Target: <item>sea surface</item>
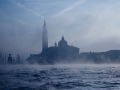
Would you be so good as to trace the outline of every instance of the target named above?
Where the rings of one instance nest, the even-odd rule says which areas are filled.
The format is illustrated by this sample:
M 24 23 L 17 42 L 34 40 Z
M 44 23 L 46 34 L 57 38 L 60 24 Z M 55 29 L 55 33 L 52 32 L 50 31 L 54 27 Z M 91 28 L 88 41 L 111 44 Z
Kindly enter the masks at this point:
M 66 64 L 62 65 L 62 64 L 60 65 L 1 65 L 0 68 L 0 90 L 120 90 L 120 65 L 116 64 L 112 65 L 112 64 L 105 65 L 83 64 Z

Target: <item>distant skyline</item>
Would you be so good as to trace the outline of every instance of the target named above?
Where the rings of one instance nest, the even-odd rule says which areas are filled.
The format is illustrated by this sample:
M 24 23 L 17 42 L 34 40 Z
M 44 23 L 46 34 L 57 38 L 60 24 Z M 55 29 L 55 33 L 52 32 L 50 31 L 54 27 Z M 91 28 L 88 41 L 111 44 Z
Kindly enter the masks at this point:
M 119 12 L 120 6 L 120 0 L 0 0 L 0 51 L 13 54 L 12 56 L 18 53 L 21 54 L 23 53 L 26 57 L 31 53 L 40 53 L 42 49 L 42 33 L 44 21 L 45 17 L 48 31 L 49 42 L 48 46 L 53 46 L 55 42 L 59 42 L 63 34 L 69 45 L 74 44 L 72 45 L 80 48 L 80 52 L 102 52 L 110 50 L 120 50 L 120 34 L 119 36 L 120 30 L 120 10 Z

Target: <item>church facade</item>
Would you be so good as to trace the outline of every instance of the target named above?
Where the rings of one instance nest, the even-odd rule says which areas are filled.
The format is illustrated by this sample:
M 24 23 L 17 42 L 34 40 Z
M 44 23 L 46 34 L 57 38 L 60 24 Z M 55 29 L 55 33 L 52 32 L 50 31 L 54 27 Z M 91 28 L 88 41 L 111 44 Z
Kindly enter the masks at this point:
M 63 36 L 62 37 L 60 41 L 58 42 L 58 46 L 56 42 L 55 45 L 50 47 L 48 47 L 48 33 L 45 20 L 44 21 L 44 22 L 42 34 L 42 52 L 39 54 L 30 54 L 30 57 L 28 57 L 27 61 L 29 61 L 29 63 L 33 63 L 46 64 L 51 64 L 59 62 L 69 62 L 67 61 L 71 62 L 75 62 L 73 60 L 78 58 L 79 54 L 79 48 L 72 46 L 68 45 L 67 41 L 65 40 Z

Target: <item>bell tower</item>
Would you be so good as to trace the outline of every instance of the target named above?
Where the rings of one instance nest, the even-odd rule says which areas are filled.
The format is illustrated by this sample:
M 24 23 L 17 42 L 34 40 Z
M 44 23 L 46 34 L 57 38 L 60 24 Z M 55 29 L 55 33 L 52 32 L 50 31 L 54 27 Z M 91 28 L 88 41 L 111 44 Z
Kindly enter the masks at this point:
M 48 48 L 48 34 L 46 24 L 46 22 L 44 18 L 44 22 L 42 34 L 42 51 L 43 51 Z

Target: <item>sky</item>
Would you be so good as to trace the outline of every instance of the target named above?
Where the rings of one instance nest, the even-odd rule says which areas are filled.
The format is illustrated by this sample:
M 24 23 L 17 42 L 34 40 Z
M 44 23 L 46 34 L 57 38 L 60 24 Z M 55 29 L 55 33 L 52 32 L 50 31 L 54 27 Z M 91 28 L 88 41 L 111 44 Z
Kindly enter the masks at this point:
M 0 52 L 7 53 L 7 56 L 10 52 L 14 57 L 17 53 L 23 55 L 25 59 L 31 54 L 37 54 L 41 52 L 42 48 L 42 40 L 41 42 L 44 19 L 45 18 L 48 31 L 48 38 L 49 47 L 54 45 L 55 41 L 57 43 L 61 40 L 62 34 L 69 45 L 74 44 L 72 45 L 80 48 L 80 52 L 104 52 L 110 50 L 120 50 L 120 0 L 0 0 Z

